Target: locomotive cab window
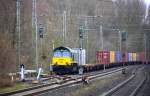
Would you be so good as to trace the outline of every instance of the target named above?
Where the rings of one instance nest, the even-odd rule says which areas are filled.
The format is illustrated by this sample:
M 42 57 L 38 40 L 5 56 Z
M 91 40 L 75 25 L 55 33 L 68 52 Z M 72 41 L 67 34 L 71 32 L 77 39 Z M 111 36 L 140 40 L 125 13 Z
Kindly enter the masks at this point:
M 71 57 L 71 53 L 67 51 L 63 51 L 62 53 L 63 57 Z
M 61 51 L 58 51 L 54 52 L 54 57 L 61 57 L 62 55 Z

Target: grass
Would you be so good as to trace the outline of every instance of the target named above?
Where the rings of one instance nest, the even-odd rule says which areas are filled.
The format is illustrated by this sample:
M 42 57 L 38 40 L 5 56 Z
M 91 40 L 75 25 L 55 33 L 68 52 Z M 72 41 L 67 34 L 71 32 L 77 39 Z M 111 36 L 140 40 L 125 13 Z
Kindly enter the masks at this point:
M 0 88 L 0 93 L 3 93 L 10 92 L 22 89 L 29 87 L 30 85 L 26 83 L 20 82 L 22 83 L 15 83 L 13 86 Z

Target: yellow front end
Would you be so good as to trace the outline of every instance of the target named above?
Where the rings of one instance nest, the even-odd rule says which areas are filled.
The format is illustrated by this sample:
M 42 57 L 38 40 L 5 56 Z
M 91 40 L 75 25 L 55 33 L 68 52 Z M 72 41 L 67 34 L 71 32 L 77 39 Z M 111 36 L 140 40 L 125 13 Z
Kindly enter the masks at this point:
M 72 61 L 72 58 L 68 57 L 53 57 L 52 60 L 52 64 L 55 65 L 65 65 L 63 66 L 67 65 L 71 65 Z

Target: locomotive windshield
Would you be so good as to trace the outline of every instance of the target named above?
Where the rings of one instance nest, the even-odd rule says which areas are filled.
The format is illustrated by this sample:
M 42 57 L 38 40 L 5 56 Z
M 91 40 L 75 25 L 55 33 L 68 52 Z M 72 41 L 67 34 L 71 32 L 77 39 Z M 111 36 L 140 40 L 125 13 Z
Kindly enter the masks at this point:
M 60 50 L 54 52 L 54 57 L 71 57 L 71 53 L 65 50 L 61 51 L 63 50 L 60 51 Z
M 71 57 L 71 53 L 67 51 L 63 51 L 62 53 L 63 57 Z
M 54 57 L 61 57 L 62 55 L 61 51 L 58 51 L 54 52 Z

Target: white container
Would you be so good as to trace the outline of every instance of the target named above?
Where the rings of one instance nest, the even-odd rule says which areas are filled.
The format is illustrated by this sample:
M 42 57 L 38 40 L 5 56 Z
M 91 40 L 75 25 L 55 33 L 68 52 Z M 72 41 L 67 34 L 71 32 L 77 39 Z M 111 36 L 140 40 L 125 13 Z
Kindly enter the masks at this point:
M 86 53 L 85 49 L 75 48 L 73 48 L 72 51 L 73 55 L 72 53 L 74 61 L 77 63 L 79 64 L 77 65 L 82 65 L 86 64 Z

